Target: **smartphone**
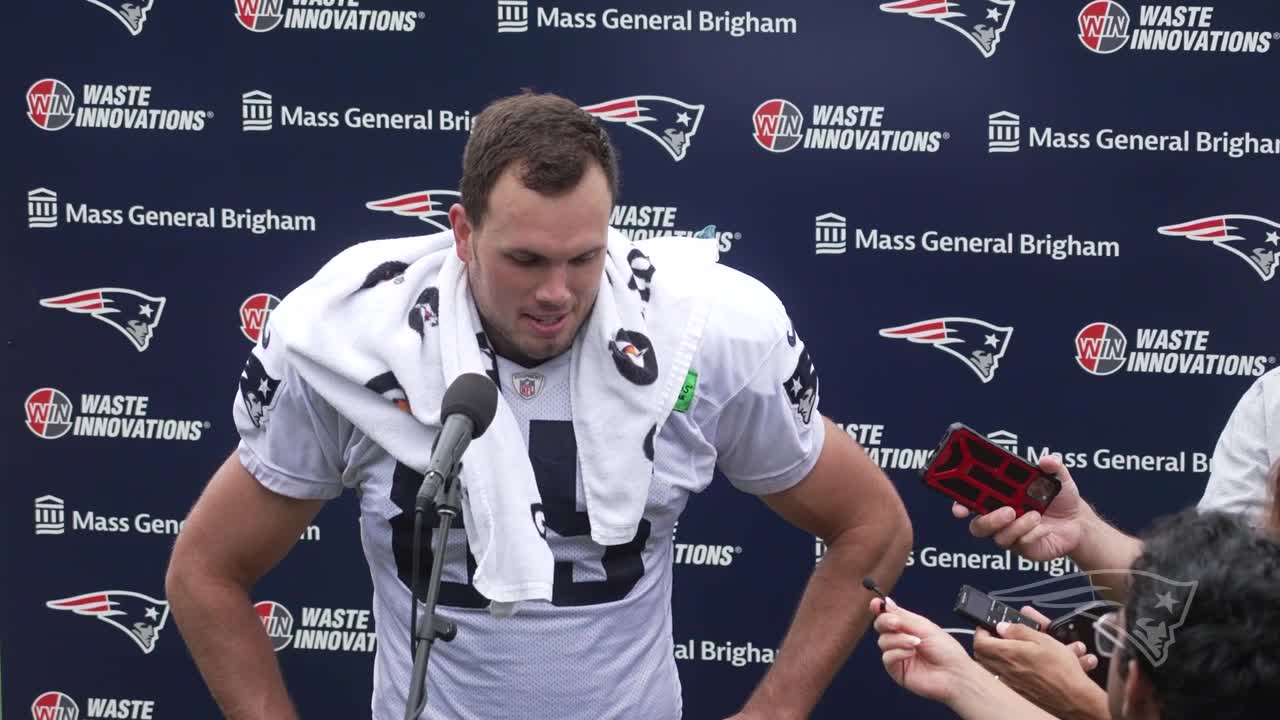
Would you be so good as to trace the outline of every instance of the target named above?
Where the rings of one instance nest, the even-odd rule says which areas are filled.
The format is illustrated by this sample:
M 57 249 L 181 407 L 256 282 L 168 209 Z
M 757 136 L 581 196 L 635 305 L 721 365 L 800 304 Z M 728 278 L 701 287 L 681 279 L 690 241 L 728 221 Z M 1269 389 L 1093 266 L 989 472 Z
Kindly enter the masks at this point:
M 1032 510 L 1043 512 L 1061 490 L 1061 482 L 1030 463 L 996 444 L 962 423 L 954 423 L 949 427 L 938 445 L 928 458 L 920 474 L 925 484 L 978 514 L 985 514 L 1005 506 L 1013 507 L 1019 517 Z
M 1037 622 L 1023 615 L 1009 606 L 968 585 L 962 585 L 955 602 L 954 612 L 960 616 L 998 636 L 996 626 L 1001 622 L 1009 622 L 1020 623 L 1038 631 L 1043 630 Z
M 1087 652 L 1094 655 L 1098 661 L 1098 665 L 1086 674 L 1101 687 L 1106 688 L 1107 682 L 1109 659 L 1099 654 L 1097 650 L 1094 625 L 1101 616 L 1116 608 L 1114 604 L 1102 601 L 1093 601 L 1078 608 L 1052 622 L 1046 632 L 1065 645 L 1077 642 L 1083 643 Z

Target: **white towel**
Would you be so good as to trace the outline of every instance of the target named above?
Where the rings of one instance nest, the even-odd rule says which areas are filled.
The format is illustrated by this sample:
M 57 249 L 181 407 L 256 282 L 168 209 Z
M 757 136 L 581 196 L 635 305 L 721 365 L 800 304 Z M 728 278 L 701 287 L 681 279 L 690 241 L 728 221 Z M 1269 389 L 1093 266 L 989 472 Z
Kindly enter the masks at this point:
M 422 473 L 428 464 L 444 390 L 460 373 L 479 372 L 496 379 L 496 365 L 469 291 L 465 267 L 456 256 L 452 231 L 425 236 L 363 243 L 344 251 L 283 300 L 270 317 L 266 342 L 279 343 L 297 372 L 344 416 L 398 460 Z M 710 306 L 710 294 L 696 278 L 700 266 L 718 261 L 714 238 L 660 238 L 634 243 L 610 228 L 603 278 L 593 311 L 572 346 L 570 368 L 574 428 L 592 539 L 602 546 L 632 541 L 641 520 L 653 472 L 653 440 L 675 403 L 699 343 Z M 474 583 L 495 614 L 508 615 L 521 600 L 551 600 L 554 560 L 537 524 L 534 510 L 542 502 L 520 429 L 506 402 L 500 398 L 496 417 L 486 433 L 472 443 L 463 460 L 461 501 L 468 540 L 477 562 Z

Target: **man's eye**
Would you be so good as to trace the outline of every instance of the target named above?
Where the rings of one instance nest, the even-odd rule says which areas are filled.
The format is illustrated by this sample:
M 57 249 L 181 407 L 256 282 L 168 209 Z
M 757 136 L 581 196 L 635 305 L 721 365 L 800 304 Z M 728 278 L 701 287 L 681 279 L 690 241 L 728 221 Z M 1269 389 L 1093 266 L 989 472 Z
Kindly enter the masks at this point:
M 526 255 L 510 255 L 510 259 L 515 263 L 522 266 L 531 266 L 537 262 L 537 257 Z
M 597 256 L 597 252 L 592 252 L 574 258 L 571 262 L 576 265 L 584 265 L 589 263 Z

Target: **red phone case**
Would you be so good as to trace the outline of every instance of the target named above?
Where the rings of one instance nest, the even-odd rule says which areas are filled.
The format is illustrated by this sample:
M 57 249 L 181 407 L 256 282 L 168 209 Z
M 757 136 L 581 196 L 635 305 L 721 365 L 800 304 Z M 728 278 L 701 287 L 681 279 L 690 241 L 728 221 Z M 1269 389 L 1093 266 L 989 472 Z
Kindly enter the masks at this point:
M 954 423 L 949 429 L 921 472 L 924 483 L 980 515 L 1007 506 L 1013 507 L 1019 517 L 1032 509 L 1043 513 L 1060 490 L 1061 484 L 1057 479 L 994 443 L 972 429 L 960 423 Z

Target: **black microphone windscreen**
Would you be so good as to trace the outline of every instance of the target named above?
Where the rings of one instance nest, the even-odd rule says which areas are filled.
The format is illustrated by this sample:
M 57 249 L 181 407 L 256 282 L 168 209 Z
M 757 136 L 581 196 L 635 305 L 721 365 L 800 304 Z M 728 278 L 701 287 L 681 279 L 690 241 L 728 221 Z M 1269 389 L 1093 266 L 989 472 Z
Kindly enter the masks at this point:
M 458 376 L 446 390 L 442 399 L 441 422 L 452 414 L 462 414 L 471 420 L 474 427 L 473 438 L 478 438 L 483 434 L 495 416 L 498 396 L 496 386 L 486 375 L 475 373 L 466 373 Z

